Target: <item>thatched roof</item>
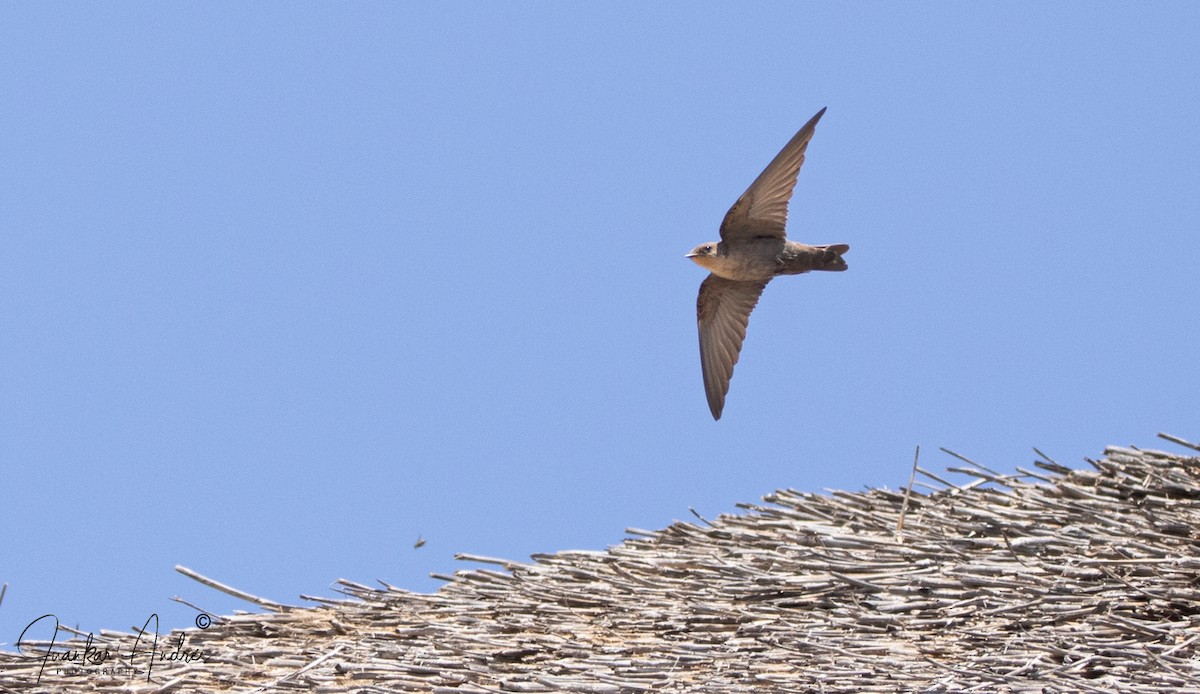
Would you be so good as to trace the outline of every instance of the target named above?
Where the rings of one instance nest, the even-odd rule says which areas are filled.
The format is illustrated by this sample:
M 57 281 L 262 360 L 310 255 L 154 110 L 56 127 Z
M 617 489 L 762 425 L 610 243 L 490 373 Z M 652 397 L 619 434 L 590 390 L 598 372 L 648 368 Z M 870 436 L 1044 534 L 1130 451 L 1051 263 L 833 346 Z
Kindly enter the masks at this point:
M 104 674 L 94 665 L 77 675 L 58 674 L 52 661 L 36 683 L 41 660 L 0 653 L 0 689 L 7 691 L 237 691 L 400 692 L 883 691 L 1200 691 L 1200 459 L 1147 450 L 1111 448 L 1090 469 L 1073 471 L 1046 459 L 1013 475 L 999 475 L 973 464 L 954 470 L 970 480 L 958 486 L 922 470 L 934 484 L 913 489 L 901 532 L 897 532 L 906 494 L 883 490 L 823 495 L 789 490 L 776 492 L 743 513 L 654 531 L 630 530 L 635 537 L 605 551 L 572 551 L 535 556 L 533 564 L 463 556 L 498 567 L 459 572 L 434 595 L 339 582 L 348 598 L 301 609 L 262 602 L 267 612 L 226 617 L 205 630 L 193 629 L 160 639 L 159 648 L 169 651 L 180 634 L 208 660 L 156 662 L 148 685 L 143 640 L 135 674 Z M 115 655 L 104 667 L 127 665 L 135 637 L 105 632 L 102 645 Z

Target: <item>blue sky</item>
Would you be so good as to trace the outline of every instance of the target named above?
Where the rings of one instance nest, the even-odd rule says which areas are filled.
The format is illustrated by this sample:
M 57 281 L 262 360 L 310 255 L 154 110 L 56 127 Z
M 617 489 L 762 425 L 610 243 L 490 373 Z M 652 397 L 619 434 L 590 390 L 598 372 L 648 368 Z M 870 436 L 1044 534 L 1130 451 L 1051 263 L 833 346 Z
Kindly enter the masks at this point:
M 974 3 L 24 3 L 0 4 L 0 361 L 1 581 L 10 584 L 0 612 L 0 644 L 12 644 L 26 623 L 48 611 L 86 630 L 127 628 L 158 612 L 165 627 L 191 624 L 194 612 L 168 599 L 177 594 L 217 614 L 250 608 L 173 572 L 176 563 L 273 600 L 296 603 L 342 577 L 429 591 L 441 583 L 427 574 L 465 569 L 456 551 L 524 560 L 531 553 L 615 545 L 626 527 L 659 528 L 696 510 L 710 517 L 776 489 L 902 487 L 917 444 L 929 469 L 954 465 L 942 445 L 1002 471 L 1032 462 L 1034 446 L 1073 466 L 1112 443 L 1164 447 L 1156 431 L 1198 439 L 1197 315 L 1200 259 L 1200 7 L 1194 4 Z M 705 273 L 682 255 L 716 236 L 724 212 L 795 131 L 826 105 L 791 205 L 790 237 L 811 243 L 850 243 L 849 271 L 785 278 L 770 285 L 754 315 L 721 422 L 710 419 L 701 383 L 693 302 Z

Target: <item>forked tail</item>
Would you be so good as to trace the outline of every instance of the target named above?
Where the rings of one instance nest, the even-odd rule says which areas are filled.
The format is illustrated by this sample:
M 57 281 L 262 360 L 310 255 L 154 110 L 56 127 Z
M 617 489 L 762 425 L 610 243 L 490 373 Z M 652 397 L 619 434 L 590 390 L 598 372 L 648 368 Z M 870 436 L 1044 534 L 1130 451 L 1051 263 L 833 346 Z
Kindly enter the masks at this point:
M 848 265 L 841 256 L 849 250 L 849 245 L 845 244 L 835 244 L 837 245 L 819 246 L 815 247 L 823 251 L 822 255 L 814 265 L 814 270 L 829 271 L 843 271 L 847 269 Z

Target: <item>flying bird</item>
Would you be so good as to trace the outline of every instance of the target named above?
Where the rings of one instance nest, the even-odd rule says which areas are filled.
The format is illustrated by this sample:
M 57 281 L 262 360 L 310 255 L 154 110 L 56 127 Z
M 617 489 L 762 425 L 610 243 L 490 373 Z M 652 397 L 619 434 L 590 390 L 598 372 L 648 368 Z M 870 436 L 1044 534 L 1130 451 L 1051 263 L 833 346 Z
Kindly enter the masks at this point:
M 701 283 L 697 303 L 697 313 L 702 372 L 709 407 L 715 420 L 720 419 L 735 364 L 738 360 L 750 315 L 766 285 L 775 276 L 806 273 L 813 270 L 842 271 L 848 268 L 841 256 L 850 249 L 846 244 L 811 246 L 787 240 L 785 232 L 789 202 L 817 123 L 825 112 L 824 107 L 800 129 L 728 211 L 720 227 L 721 241 L 701 244 L 685 256 L 712 273 Z

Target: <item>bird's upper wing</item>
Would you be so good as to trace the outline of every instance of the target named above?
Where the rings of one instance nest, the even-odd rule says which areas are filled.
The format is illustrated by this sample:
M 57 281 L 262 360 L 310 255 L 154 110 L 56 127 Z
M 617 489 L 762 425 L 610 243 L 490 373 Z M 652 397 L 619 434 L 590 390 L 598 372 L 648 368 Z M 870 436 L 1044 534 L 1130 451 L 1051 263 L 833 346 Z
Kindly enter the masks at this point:
M 702 370 L 707 400 L 714 418 L 719 421 L 735 364 L 738 360 L 750 314 L 769 280 L 749 281 L 727 280 L 711 273 L 701 284 L 697 302 L 697 312 Z
M 721 238 L 725 241 L 748 238 L 765 237 L 785 237 L 788 203 L 792 195 L 800 168 L 804 161 L 806 149 L 815 132 L 815 126 L 826 110 L 822 108 L 795 135 L 727 212 L 720 229 Z

